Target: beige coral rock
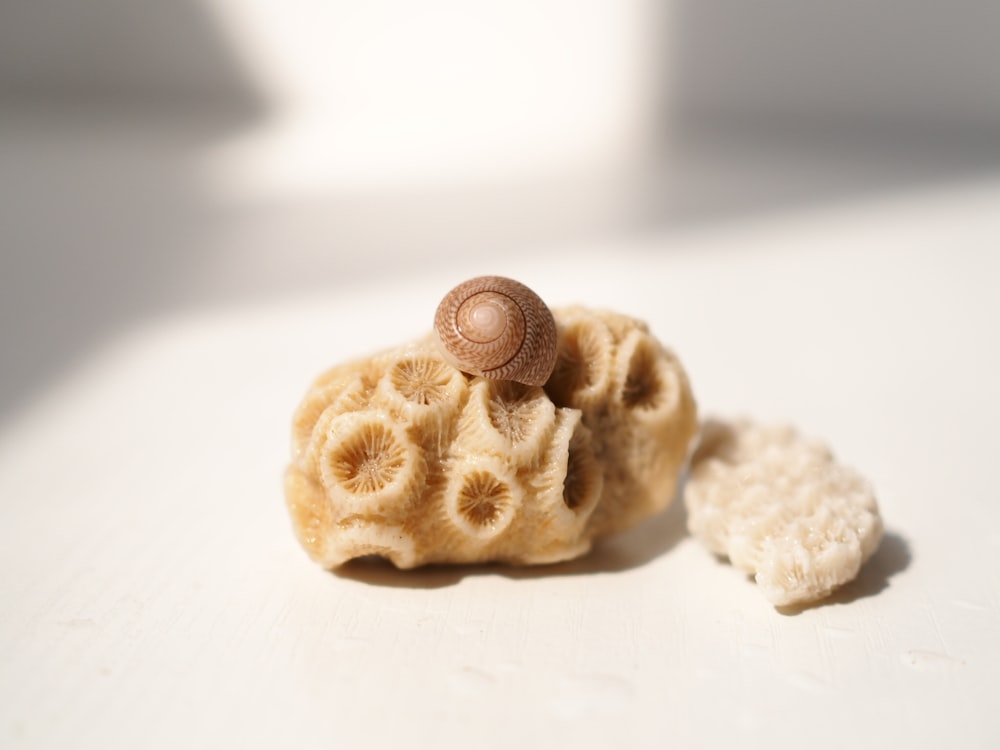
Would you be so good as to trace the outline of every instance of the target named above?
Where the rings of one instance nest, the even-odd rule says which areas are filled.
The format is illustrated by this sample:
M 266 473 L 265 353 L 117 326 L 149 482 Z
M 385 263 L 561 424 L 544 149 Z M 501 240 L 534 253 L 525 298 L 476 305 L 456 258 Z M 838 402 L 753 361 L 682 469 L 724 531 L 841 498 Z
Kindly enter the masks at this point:
M 588 552 L 594 539 L 623 530 L 669 505 L 697 428 L 695 405 L 687 379 L 678 359 L 653 338 L 644 324 L 626 316 L 578 307 L 554 311 L 558 329 L 558 355 L 554 373 L 543 387 L 465 375 L 446 362 L 431 336 L 358 362 L 337 366 L 317 378 L 292 418 L 292 460 L 285 477 L 285 497 L 297 537 L 311 557 L 328 568 L 361 556 L 378 555 L 405 569 L 425 564 L 500 561 L 517 564 L 545 564 L 573 558 Z
M 708 421 L 703 427 L 700 445 L 694 455 L 684 494 L 690 532 L 713 552 L 728 557 L 734 566 L 753 575 L 767 599 L 778 607 L 820 600 L 839 586 L 855 578 L 864 562 L 873 555 L 880 541 L 883 528 L 872 489 L 860 475 L 837 463 L 826 446 L 806 439 L 789 427 L 764 427 L 745 422 Z

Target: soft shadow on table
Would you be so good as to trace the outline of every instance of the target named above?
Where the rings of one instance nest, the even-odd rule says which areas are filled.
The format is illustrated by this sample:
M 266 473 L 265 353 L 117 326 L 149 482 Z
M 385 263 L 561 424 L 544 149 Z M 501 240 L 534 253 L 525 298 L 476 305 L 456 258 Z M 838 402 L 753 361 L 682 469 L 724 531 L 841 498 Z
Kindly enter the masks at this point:
M 436 588 L 453 585 L 470 576 L 496 575 L 514 579 L 529 579 L 545 577 L 624 572 L 647 564 L 668 552 L 686 535 L 686 513 L 682 502 L 677 498 L 666 511 L 640 524 L 636 528 L 598 543 L 590 553 L 578 559 L 557 564 L 521 567 L 497 564 L 445 566 L 433 565 L 413 570 L 399 570 L 387 561 L 377 558 L 368 558 L 351 561 L 332 572 L 337 576 L 373 585 L 412 588 Z
M 911 548 L 907 540 L 896 532 L 886 530 L 879 548 L 875 554 L 862 568 L 857 578 L 840 588 L 824 599 L 806 606 L 776 608 L 783 615 L 797 615 L 809 609 L 832 605 L 849 604 L 858 600 L 874 596 L 886 590 L 890 585 L 890 579 L 908 568 L 912 560 Z

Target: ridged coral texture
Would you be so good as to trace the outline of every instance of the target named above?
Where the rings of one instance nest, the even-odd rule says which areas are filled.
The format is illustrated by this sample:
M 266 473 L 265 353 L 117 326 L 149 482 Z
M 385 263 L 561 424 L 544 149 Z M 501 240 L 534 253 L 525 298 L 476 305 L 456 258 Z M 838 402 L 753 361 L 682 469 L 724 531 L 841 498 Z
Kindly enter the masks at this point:
M 552 563 L 586 554 L 595 538 L 618 532 L 665 508 L 672 499 L 697 426 L 695 405 L 686 375 L 676 357 L 653 338 L 643 323 L 621 315 L 577 307 L 555 311 L 559 352 L 555 370 L 543 388 L 467 375 L 452 367 L 440 353 L 433 335 L 370 358 L 333 368 L 315 380 L 295 414 L 292 432 L 293 458 L 285 477 L 285 494 L 295 533 L 310 556 L 325 567 L 336 567 L 353 558 L 376 555 L 404 569 L 426 564 L 501 561 L 516 564 Z
M 881 539 L 883 527 L 872 488 L 864 478 L 836 461 L 826 445 L 807 439 L 788 426 L 761 426 L 745 422 L 711 421 L 703 426 L 701 442 L 693 457 L 690 476 L 684 491 L 689 531 L 713 552 L 728 557 L 735 567 L 753 575 L 766 598 L 777 607 L 819 601 L 838 587 L 856 577 L 863 563 L 873 555 Z

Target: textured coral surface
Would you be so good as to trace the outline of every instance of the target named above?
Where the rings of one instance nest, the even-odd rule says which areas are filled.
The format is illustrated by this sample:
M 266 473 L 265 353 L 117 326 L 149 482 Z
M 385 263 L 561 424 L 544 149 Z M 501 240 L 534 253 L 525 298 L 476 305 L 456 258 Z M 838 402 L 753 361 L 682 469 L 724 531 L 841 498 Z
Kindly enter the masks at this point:
M 317 378 L 293 417 L 293 459 L 285 478 L 286 500 L 297 537 L 313 559 L 330 568 L 360 556 L 381 555 L 403 569 L 428 563 L 500 561 L 521 564 L 547 563 L 574 558 L 589 550 L 593 539 L 624 529 L 670 504 L 697 425 L 695 406 L 685 373 L 675 356 L 661 346 L 642 323 L 625 316 L 579 308 L 554 311 L 559 330 L 557 367 L 543 388 L 465 375 L 446 363 L 431 336 L 364 360 L 336 367 Z
M 704 425 L 700 445 L 693 458 L 690 477 L 684 491 L 689 531 L 712 551 L 729 558 L 735 567 L 752 574 L 768 600 L 780 606 L 819 600 L 857 575 L 861 566 L 875 552 L 882 535 L 882 524 L 871 487 L 860 475 L 837 463 L 825 445 L 805 439 L 789 427 L 762 427 L 745 422 L 729 423 L 710 421 Z

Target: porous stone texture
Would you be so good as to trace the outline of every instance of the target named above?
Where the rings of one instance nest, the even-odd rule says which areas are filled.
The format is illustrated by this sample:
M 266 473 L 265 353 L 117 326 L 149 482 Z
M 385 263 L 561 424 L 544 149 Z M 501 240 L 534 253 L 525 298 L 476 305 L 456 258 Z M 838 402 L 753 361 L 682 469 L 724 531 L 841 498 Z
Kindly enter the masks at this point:
M 309 555 L 325 567 L 335 567 L 355 557 L 378 555 L 405 569 L 425 564 L 500 561 L 517 564 L 552 563 L 585 554 L 597 538 L 626 529 L 670 504 L 697 428 L 696 411 L 688 380 L 677 358 L 652 337 L 644 323 L 619 314 L 576 307 L 554 311 L 558 329 L 558 355 L 555 370 L 543 388 L 463 374 L 443 359 L 433 335 L 375 356 L 333 368 L 315 380 L 295 414 L 292 433 L 293 458 L 285 477 L 285 494 L 295 533 Z
M 866 479 L 836 461 L 826 445 L 804 438 L 790 427 L 710 420 L 703 426 L 700 444 L 693 457 L 690 473 L 684 492 L 689 531 L 711 551 L 728 558 L 735 567 L 753 575 L 766 598 L 777 606 L 804 604 L 825 598 L 836 588 L 856 577 L 863 563 L 875 552 L 884 530 L 873 492 Z

